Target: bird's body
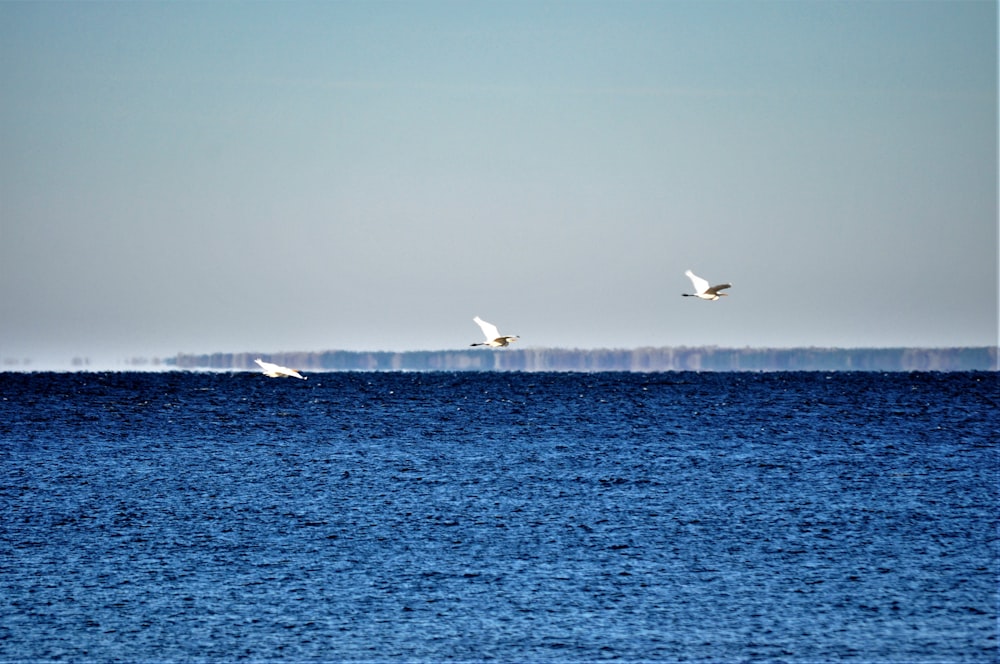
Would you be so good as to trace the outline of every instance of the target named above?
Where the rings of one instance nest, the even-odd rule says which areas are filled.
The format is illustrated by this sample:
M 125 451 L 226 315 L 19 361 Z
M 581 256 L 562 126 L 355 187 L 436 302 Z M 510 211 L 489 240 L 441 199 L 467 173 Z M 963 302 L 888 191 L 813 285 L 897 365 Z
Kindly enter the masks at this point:
M 264 374 L 270 377 L 293 377 L 305 380 L 306 378 L 297 371 L 292 369 L 269 362 L 265 362 L 258 358 L 254 361 L 263 369 Z
M 717 300 L 722 296 L 726 296 L 729 294 L 720 292 L 725 289 L 730 288 L 731 284 L 727 283 L 711 286 L 708 281 L 694 274 L 691 270 L 687 270 L 685 274 L 692 282 L 695 292 L 681 294 L 687 297 L 695 297 L 706 300 L 712 301 Z
M 473 320 L 479 325 L 486 339 L 484 342 L 469 344 L 472 346 L 489 346 L 494 348 L 505 347 L 510 343 L 519 339 L 519 336 L 505 336 L 500 334 L 498 328 L 494 325 L 483 320 L 477 316 Z

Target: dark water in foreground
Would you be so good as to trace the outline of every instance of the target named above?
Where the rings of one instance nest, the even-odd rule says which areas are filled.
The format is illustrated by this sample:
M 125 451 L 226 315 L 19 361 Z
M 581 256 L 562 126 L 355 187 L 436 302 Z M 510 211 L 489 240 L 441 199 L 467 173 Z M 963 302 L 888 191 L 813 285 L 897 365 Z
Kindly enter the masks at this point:
M 255 373 L 79 374 L 0 374 L 0 660 L 230 661 L 235 660 L 517 661 L 686 660 L 732 661 L 993 662 L 998 660 L 997 374 L 914 374 L 474 374 L 313 374 L 308 381 L 269 379 Z

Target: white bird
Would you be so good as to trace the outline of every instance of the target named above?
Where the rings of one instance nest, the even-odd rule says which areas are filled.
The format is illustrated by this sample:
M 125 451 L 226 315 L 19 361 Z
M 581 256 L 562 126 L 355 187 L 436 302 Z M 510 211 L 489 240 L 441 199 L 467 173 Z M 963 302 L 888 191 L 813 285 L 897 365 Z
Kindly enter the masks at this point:
M 484 342 L 469 344 L 472 346 L 488 346 L 496 348 L 506 346 L 510 343 L 519 339 L 519 336 L 504 336 L 500 334 L 498 328 L 494 325 L 476 316 L 473 320 L 477 323 L 485 335 L 486 341 Z
M 306 380 L 306 377 L 302 376 L 298 371 L 269 362 L 265 362 L 258 358 L 254 361 L 263 369 L 264 374 L 270 377 L 295 377 L 301 379 Z
M 726 283 L 713 286 L 710 286 L 708 281 L 694 274 L 691 270 L 687 270 L 685 274 L 691 281 L 694 287 L 695 293 L 684 293 L 683 296 L 692 297 L 697 297 L 701 299 L 714 301 L 719 299 L 720 296 L 727 296 L 727 293 L 721 293 L 720 291 L 731 287 L 731 283 Z

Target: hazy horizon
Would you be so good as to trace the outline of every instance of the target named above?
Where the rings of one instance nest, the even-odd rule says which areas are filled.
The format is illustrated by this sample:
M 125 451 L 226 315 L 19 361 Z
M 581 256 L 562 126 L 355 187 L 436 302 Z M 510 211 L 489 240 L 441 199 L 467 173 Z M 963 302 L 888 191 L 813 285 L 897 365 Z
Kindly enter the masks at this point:
M 997 154 L 997 5 L 992 2 L 542 2 L 0 3 L 0 360 L 63 365 L 78 357 L 105 364 L 184 353 L 343 350 L 445 350 L 478 341 L 477 314 L 532 347 L 621 348 L 712 345 L 727 347 L 995 347 L 998 305 Z M 691 289 L 684 270 L 734 286 L 718 303 L 679 297 Z
M 100 357 L 47 358 L 40 363 L 31 358 L 4 358 L 0 366 L 0 372 L 69 371 L 98 371 L 229 370 L 258 371 L 258 367 L 248 360 L 245 367 L 237 369 L 204 367 L 178 367 L 177 360 L 210 356 L 234 356 L 257 357 L 285 362 L 284 356 L 304 356 L 328 353 L 347 353 L 379 355 L 437 353 L 463 353 L 467 351 L 486 354 L 515 352 L 519 350 L 532 351 L 562 351 L 573 353 L 595 354 L 669 349 L 675 351 L 720 351 L 755 352 L 760 351 L 793 352 L 797 351 L 870 352 L 901 350 L 928 353 L 932 355 L 939 351 L 958 351 L 985 348 L 995 349 L 995 346 L 962 347 L 738 347 L 716 346 L 676 346 L 617 348 L 558 348 L 531 346 L 513 347 L 502 349 L 482 349 L 460 348 L 435 350 L 419 349 L 400 351 L 374 349 L 347 351 L 340 349 L 305 349 L 217 351 L 182 353 L 166 356 Z M 354 370 L 350 369 L 320 369 L 295 365 L 300 369 L 312 372 Z

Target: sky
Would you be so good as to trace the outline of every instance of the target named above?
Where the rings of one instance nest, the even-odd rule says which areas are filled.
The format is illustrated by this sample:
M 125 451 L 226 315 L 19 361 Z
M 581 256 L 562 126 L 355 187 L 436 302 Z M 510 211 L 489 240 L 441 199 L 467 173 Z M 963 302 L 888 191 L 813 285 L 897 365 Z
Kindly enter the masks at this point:
M 80 357 L 99 364 L 179 353 L 453 349 L 481 340 L 473 316 L 492 321 L 524 347 L 621 348 L 652 346 L 799 347 L 984 346 L 998 343 L 997 6 L 995 2 L 523 1 L 504 2 L 0 2 L 0 360 L 58 365 Z M 688 298 L 687 270 L 733 287 L 717 303 Z

